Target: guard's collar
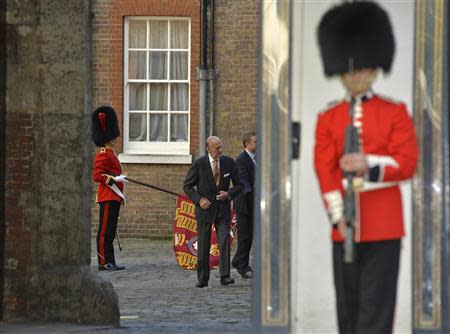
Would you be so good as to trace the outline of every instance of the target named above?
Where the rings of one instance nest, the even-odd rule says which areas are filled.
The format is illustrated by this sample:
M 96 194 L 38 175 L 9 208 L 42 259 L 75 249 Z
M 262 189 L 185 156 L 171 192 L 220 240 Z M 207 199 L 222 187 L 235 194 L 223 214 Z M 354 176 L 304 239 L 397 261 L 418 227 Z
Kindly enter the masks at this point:
M 371 99 L 374 95 L 373 91 L 370 89 L 365 92 L 357 95 L 358 96 L 353 97 L 349 94 L 346 95 L 345 99 L 348 103 L 352 98 L 354 99 L 356 103 L 362 103 L 366 102 Z

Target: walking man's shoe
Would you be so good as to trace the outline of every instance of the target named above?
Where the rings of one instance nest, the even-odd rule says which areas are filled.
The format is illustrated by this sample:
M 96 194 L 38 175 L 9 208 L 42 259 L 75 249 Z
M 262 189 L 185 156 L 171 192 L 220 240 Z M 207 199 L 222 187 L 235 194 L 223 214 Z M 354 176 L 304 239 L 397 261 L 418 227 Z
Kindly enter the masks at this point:
M 226 285 L 233 284 L 235 283 L 234 279 L 233 279 L 228 276 L 224 277 L 221 277 L 220 281 L 221 285 Z
M 112 264 L 113 263 L 109 263 L 105 265 L 99 265 L 98 268 L 101 271 L 111 271 L 124 270 L 125 268 L 124 266 L 120 266 Z
M 246 272 L 241 274 L 241 277 L 245 279 L 251 279 L 253 274 L 252 275 L 252 271 L 250 270 Z
M 198 282 L 196 285 L 196 287 L 201 288 L 206 287 L 208 286 L 208 282 Z

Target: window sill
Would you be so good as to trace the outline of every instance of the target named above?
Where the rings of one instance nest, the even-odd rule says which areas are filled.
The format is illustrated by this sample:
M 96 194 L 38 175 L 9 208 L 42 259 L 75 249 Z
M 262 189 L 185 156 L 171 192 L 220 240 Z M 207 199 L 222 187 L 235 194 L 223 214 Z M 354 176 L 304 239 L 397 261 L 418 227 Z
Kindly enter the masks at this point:
M 118 156 L 120 162 L 123 163 L 149 164 L 191 164 L 193 159 L 192 155 L 154 155 L 136 154 L 132 154 L 120 153 Z

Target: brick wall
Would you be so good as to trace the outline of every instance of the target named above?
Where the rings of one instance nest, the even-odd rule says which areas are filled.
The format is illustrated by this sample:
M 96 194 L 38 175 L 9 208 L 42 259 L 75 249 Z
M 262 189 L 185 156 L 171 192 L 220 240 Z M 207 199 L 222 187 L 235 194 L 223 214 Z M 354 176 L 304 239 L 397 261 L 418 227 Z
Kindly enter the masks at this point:
M 256 129 L 257 54 L 259 9 L 257 0 L 246 1 L 242 0 L 227 1 L 223 0 L 216 0 L 215 33 L 216 66 L 221 73 L 216 82 L 216 109 L 215 134 L 221 137 L 224 143 L 224 154 L 234 157 L 241 151 L 240 140 L 243 133 Z M 198 156 L 198 137 L 199 133 L 198 114 L 198 82 L 195 78 L 195 69 L 200 63 L 200 0 L 168 0 L 148 1 L 126 0 L 117 1 L 97 0 L 93 6 L 94 17 L 93 26 L 93 67 L 94 105 L 111 104 L 118 112 L 119 120 L 122 124 L 123 101 L 123 17 L 131 15 L 154 16 L 186 16 L 191 17 L 192 42 L 191 51 L 191 154 Z M 129 183 L 126 188 L 127 205 L 121 208 L 119 232 L 122 237 L 139 237 L 170 236 L 172 220 L 174 216 L 175 200 L 173 196 Z M 133 178 L 181 193 L 184 176 L 189 166 L 185 165 L 123 164 L 124 173 Z M 92 232 L 95 236 L 98 226 L 98 208 L 93 204 L 92 211 Z
M 156 0 L 150 1 L 128 0 L 98 0 L 93 3 L 93 58 L 92 62 L 93 84 L 93 105 L 111 104 L 118 113 L 119 124 L 122 124 L 123 108 L 123 24 L 125 16 L 175 16 L 191 18 L 191 100 L 191 145 L 190 150 L 193 155 L 198 155 L 198 113 L 199 87 L 198 82 L 195 78 L 195 69 L 200 63 L 200 0 Z M 170 236 L 172 220 L 175 212 L 175 200 L 173 196 L 147 188 L 128 183 L 126 187 L 127 205 L 122 207 L 118 229 L 121 237 Z M 141 181 L 150 183 L 175 192 L 181 193 L 183 180 L 189 165 L 139 164 L 122 164 L 124 174 Z M 93 196 L 92 217 L 92 234 L 96 234 L 98 227 L 98 209 Z M 117 154 L 123 149 L 121 142 Z
M 28 273 L 31 244 L 31 231 L 26 227 L 25 216 L 26 205 L 25 200 L 30 191 L 29 187 L 31 182 L 32 128 L 32 114 L 24 112 L 7 112 L 6 117 L 6 132 L 5 139 L 7 143 L 5 153 L 6 158 L 5 173 L 6 177 L 5 188 L 5 216 L 6 228 L 5 233 L 6 237 L 5 248 L 5 266 L 4 271 L 5 275 L 4 300 L 5 309 L 3 315 L 5 319 L 14 319 L 16 316 L 26 314 L 26 292 L 24 288 L 28 283 L 29 277 Z
M 34 81 L 38 79 L 38 71 L 34 71 L 33 63 L 23 55 L 27 53 L 29 57 L 33 59 L 37 38 L 36 34 L 21 34 L 18 30 L 27 31 L 35 31 L 38 24 L 38 15 L 32 14 L 36 9 L 36 3 L 26 9 L 22 6 L 8 6 L 6 9 L 11 18 L 6 24 L 5 32 L 6 46 L 6 104 L 7 110 L 5 114 L 5 150 L 0 154 L 4 154 L 5 164 L 5 183 L 4 206 L 5 231 L 4 260 L 4 300 L 3 319 L 15 319 L 24 315 L 26 311 L 26 301 L 29 272 L 31 248 L 31 230 L 26 220 L 27 200 L 31 193 L 33 146 L 33 129 L 36 125 L 33 119 L 33 114 L 37 111 L 38 95 L 34 88 Z M 25 14 L 20 17 L 14 16 L 12 8 Z
M 256 130 L 257 58 L 259 11 L 258 0 L 236 0 L 232 1 L 222 0 L 216 0 L 216 16 L 215 33 L 216 65 L 220 72 L 220 76 L 217 81 L 216 92 L 216 119 L 215 126 L 217 135 L 224 140 L 224 153 L 235 158 L 242 149 L 240 142 L 243 133 Z
M 224 154 L 234 157 L 241 151 L 240 140 L 243 133 L 256 129 L 257 54 L 259 10 L 258 1 L 236 0 L 232 1 L 216 0 L 215 27 L 215 36 L 216 66 L 221 73 L 216 82 L 216 109 L 215 134 L 221 137 L 224 143 Z M 126 0 L 117 1 L 105 0 L 96 0 L 93 6 L 94 17 L 93 26 L 93 62 L 94 106 L 102 104 L 110 104 L 118 111 L 120 124 L 122 122 L 123 104 L 123 17 L 131 15 L 154 16 L 191 16 L 192 41 L 191 51 L 191 154 L 198 156 L 198 137 L 199 133 L 198 114 L 198 82 L 195 78 L 195 69 L 200 63 L 200 0 L 160 0 L 148 1 Z M 173 196 L 129 183 L 126 188 L 127 205 L 121 208 L 119 232 L 122 237 L 143 237 L 170 236 L 172 220 L 174 216 L 175 200 Z M 189 166 L 185 165 L 123 164 L 124 173 L 133 178 L 181 193 L 184 176 Z M 95 236 L 98 226 L 98 207 L 94 204 L 92 208 L 92 232 Z

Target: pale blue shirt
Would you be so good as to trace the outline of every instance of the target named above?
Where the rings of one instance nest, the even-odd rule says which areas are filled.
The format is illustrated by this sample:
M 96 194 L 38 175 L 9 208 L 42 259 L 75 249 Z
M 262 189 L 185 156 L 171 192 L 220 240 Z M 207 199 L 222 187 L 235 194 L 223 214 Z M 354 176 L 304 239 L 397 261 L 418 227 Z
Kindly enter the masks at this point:
M 252 160 L 255 165 L 256 165 L 256 154 L 251 152 L 246 149 L 245 150 Z

